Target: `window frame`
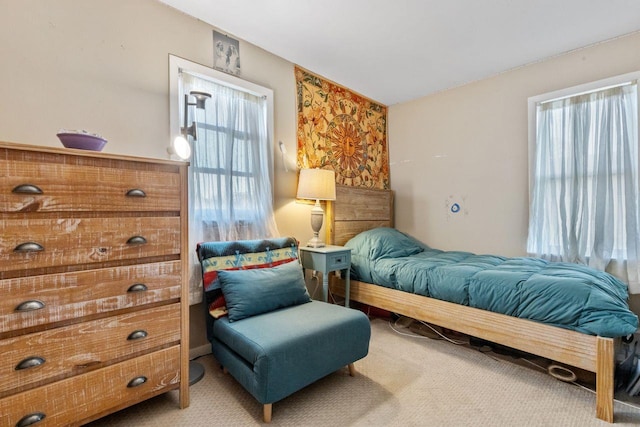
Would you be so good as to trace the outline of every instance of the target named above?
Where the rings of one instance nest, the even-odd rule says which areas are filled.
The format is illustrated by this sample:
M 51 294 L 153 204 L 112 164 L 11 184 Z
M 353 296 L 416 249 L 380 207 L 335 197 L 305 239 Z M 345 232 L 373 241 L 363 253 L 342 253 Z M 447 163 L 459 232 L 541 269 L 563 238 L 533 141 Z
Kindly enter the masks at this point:
M 528 98 L 528 188 L 529 194 L 528 213 L 530 213 L 533 202 L 534 187 L 535 181 L 536 159 L 537 121 L 537 108 L 538 104 L 577 96 L 600 91 L 634 82 L 638 84 L 637 99 L 638 106 L 640 106 L 640 71 L 637 71 L 620 75 L 566 88 L 542 94 Z M 640 166 L 640 131 L 638 133 L 638 163 Z M 640 109 L 638 107 L 638 115 L 636 118 L 637 125 L 640 130 Z M 638 178 L 640 187 L 640 172 Z M 555 256 L 556 254 L 545 254 Z M 620 259 L 617 256 L 613 259 Z
M 640 71 L 638 71 L 595 81 L 534 96 L 528 98 L 528 138 L 529 196 L 529 206 L 531 206 L 533 193 L 533 186 L 535 182 L 535 163 L 537 128 L 537 121 L 536 110 L 537 104 L 593 92 L 620 85 L 635 80 L 639 81 L 638 101 L 640 101 Z M 637 120 L 640 128 L 640 107 Z M 640 145 L 638 151 L 640 154 Z
M 268 152 L 272 154 L 269 157 L 269 178 L 271 182 L 272 201 L 275 193 L 273 152 L 274 154 L 274 95 L 273 90 L 237 77 L 189 60 L 169 54 L 169 112 L 170 140 L 181 134 L 181 125 L 182 115 L 179 106 L 179 76 L 182 69 L 196 76 L 230 88 L 266 98 L 267 110 L 267 116 Z

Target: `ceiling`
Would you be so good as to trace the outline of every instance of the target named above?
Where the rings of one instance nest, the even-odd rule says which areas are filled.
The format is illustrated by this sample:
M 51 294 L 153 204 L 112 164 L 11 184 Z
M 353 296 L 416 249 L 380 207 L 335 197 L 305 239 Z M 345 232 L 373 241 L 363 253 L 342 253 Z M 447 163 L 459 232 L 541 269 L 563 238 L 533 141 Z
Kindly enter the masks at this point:
M 393 105 L 492 76 L 508 70 L 640 30 L 640 1 L 636 0 L 315 0 L 159 0 L 209 24 L 232 37 L 247 41 L 300 66 L 384 104 Z

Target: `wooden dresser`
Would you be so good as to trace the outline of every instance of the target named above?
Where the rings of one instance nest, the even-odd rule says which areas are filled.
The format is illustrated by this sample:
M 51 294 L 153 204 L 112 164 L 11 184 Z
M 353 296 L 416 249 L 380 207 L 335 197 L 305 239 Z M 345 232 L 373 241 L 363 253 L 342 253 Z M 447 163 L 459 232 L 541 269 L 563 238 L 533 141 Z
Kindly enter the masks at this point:
M 0 142 L 0 379 L 0 426 L 51 426 L 80 425 L 169 390 L 179 389 L 179 407 L 189 406 L 188 364 L 187 213 L 187 163 L 106 154 L 88 151 L 40 147 Z

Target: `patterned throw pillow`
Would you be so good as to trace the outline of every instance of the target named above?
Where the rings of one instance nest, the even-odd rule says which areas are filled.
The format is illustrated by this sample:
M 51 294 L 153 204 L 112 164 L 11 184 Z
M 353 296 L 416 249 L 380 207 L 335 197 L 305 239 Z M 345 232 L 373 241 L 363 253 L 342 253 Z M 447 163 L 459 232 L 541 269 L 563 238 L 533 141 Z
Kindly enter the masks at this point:
M 205 242 L 197 245 L 197 252 L 202 266 L 203 284 L 205 295 L 205 299 L 210 315 L 215 319 L 225 316 L 228 312 L 218 276 L 218 271 L 225 270 L 232 270 L 270 268 L 298 259 L 298 241 L 290 237 L 261 240 L 250 240 L 231 242 Z

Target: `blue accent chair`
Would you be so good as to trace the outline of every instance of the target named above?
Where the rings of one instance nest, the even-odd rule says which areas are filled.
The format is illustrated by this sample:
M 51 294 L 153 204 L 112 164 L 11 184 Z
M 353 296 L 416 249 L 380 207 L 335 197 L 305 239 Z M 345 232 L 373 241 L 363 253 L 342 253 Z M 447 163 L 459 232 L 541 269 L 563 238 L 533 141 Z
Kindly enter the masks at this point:
M 350 375 L 355 375 L 354 362 L 367 356 L 371 332 L 368 317 L 360 311 L 309 299 L 298 258 L 297 241 L 291 237 L 262 240 L 250 240 L 231 242 L 208 242 L 198 244 L 197 251 L 203 272 L 208 340 L 215 358 L 263 407 L 264 422 L 271 422 L 273 404 L 321 378 L 348 365 Z

